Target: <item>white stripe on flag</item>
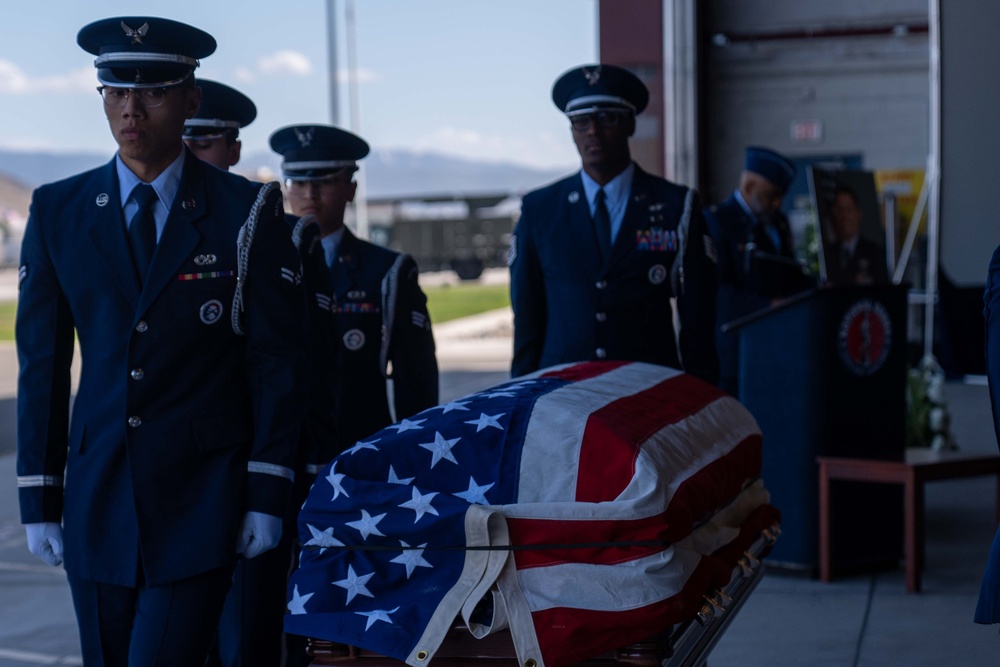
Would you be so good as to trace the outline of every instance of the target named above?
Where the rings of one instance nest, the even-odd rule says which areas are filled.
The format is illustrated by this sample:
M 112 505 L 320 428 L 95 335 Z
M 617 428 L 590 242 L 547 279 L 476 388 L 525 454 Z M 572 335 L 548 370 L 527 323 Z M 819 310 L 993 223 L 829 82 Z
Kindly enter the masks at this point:
M 645 364 L 631 364 L 616 368 L 598 376 L 570 384 L 543 396 L 536 401 L 526 432 L 521 462 L 518 496 L 518 503 L 575 501 L 577 480 L 581 444 L 588 421 L 580 416 L 589 414 L 612 402 L 645 390 L 667 379 L 682 374 L 674 369 Z
M 557 607 L 567 607 L 601 611 L 623 611 L 643 607 L 674 596 L 682 591 L 687 580 L 700 561 L 701 555 L 688 549 L 671 547 L 647 557 L 612 565 L 598 565 L 578 563 L 568 563 L 546 567 L 530 568 L 518 571 L 518 579 L 531 612 Z
M 636 460 L 634 477 L 614 503 L 560 502 L 520 502 L 502 507 L 505 517 L 522 519 L 623 520 L 639 519 L 663 513 L 680 484 L 705 467 L 731 451 L 747 438 L 759 433 L 759 428 L 746 411 L 731 397 L 722 397 L 681 422 L 669 425 L 653 436 L 643 445 Z M 551 478 L 552 471 L 546 467 L 543 477 L 547 483 Z M 714 443 L 710 448 L 705 448 L 705 441 Z M 526 494 L 522 477 L 522 497 Z

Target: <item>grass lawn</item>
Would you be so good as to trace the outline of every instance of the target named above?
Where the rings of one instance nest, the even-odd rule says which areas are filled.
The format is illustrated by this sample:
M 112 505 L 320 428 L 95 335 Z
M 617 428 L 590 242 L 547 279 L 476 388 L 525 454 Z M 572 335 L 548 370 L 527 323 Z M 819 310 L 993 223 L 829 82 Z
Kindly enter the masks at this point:
M 446 285 L 423 288 L 428 300 L 428 309 L 433 323 L 439 323 L 509 306 L 509 288 L 508 284 L 492 285 L 483 285 L 476 283 L 461 283 L 456 285 Z
M 462 283 L 457 285 L 447 285 L 423 288 L 428 300 L 428 306 L 432 322 L 439 323 L 491 310 L 502 308 L 509 305 L 509 285 L 482 285 L 474 283 Z M 0 302 L 0 341 L 13 341 L 16 306 L 16 302 Z
M 0 341 L 14 341 L 14 331 L 16 308 L 16 302 L 11 301 L 0 303 Z

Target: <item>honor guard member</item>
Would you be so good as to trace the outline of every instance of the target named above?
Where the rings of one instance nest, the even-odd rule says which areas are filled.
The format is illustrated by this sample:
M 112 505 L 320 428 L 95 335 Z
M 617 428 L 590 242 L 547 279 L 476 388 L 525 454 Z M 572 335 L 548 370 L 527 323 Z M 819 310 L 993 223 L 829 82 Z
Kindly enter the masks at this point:
M 572 135 L 582 161 L 582 171 L 525 196 L 508 257 L 514 324 L 513 377 L 559 363 L 597 359 L 642 361 L 680 368 L 714 384 L 717 380 L 717 362 L 713 342 L 716 284 L 715 255 L 695 191 L 649 174 L 631 160 L 628 141 L 635 131 L 635 117 L 648 103 L 648 90 L 636 76 L 621 67 L 602 64 L 578 67 L 561 75 L 551 91 L 554 104 L 569 117 Z M 680 332 L 675 332 L 671 303 L 676 298 Z
M 306 448 L 300 443 L 295 462 L 295 491 L 283 524 L 281 539 L 276 547 L 255 558 L 241 560 L 237 564 L 219 623 L 217 636 L 210 650 L 206 666 L 244 667 L 254 665 L 269 667 L 281 664 L 285 602 L 285 585 L 292 557 L 297 511 L 312 480 L 306 473 L 303 460 Z M 202 91 L 201 105 L 196 116 L 185 123 L 183 138 L 189 150 L 203 161 L 225 171 L 239 162 L 241 150 L 238 131 L 256 118 L 256 107 L 249 98 L 237 90 L 218 82 L 199 78 L 198 86 Z M 303 422 L 303 438 L 307 432 L 307 424 Z M 310 358 L 310 370 L 314 367 L 315 359 Z
M 720 388 L 736 396 L 738 388 L 738 339 L 736 332 L 720 330 L 724 325 L 755 311 L 768 307 L 777 300 L 807 288 L 811 285 L 794 255 L 794 245 L 788 221 L 780 210 L 783 198 L 795 176 L 796 168 L 789 160 L 772 150 L 760 147 L 748 147 L 745 153 L 745 160 L 738 187 L 726 201 L 705 209 L 705 217 L 715 242 L 718 258 L 719 291 L 717 301 L 717 330 L 715 335 L 720 364 Z
M 277 130 L 270 138 L 271 149 L 283 156 L 282 170 L 293 216 L 312 216 L 317 223 L 330 283 L 327 289 L 312 290 L 318 303 L 325 301 L 335 316 L 335 338 L 329 342 L 337 352 L 335 377 L 331 381 L 337 383 L 336 428 L 337 447 L 328 453 L 330 457 L 388 425 L 438 404 L 438 370 L 426 299 L 418 283 L 418 268 L 412 257 L 359 239 L 344 225 L 345 208 L 354 198 L 357 186 L 352 174 L 358 169 L 357 162 L 369 153 L 368 144 L 358 136 L 335 127 L 323 125 L 295 125 Z M 393 410 L 387 395 L 387 379 L 392 379 Z
M 152 17 L 120 17 L 90 23 L 77 34 L 80 47 L 95 55 L 101 102 L 119 152 L 107 165 L 35 190 L 23 242 L 16 330 L 19 361 L 17 484 L 30 551 L 52 566 L 65 561 L 86 665 L 200 665 L 214 634 L 238 554 L 252 558 L 277 544 L 292 488 L 292 465 L 302 410 L 304 296 L 298 279 L 299 261 L 287 233 L 278 183 L 262 185 L 210 167 L 184 149 L 183 124 L 197 112 L 201 96 L 192 72 L 217 46 L 211 35 L 183 23 Z M 81 375 L 69 422 L 70 373 L 75 337 L 82 356 Z
M 241 143 L 239 139 L 239 130 L 248 125 L 255 119 L 257 111 L 253 102 L 244 94 L 224 84 L 200 78 L 197 83 L 202 92 L 202 101 L 196 116 L 186 121 L 183 136 L 186 146 L 200 159 L 221 169 L 227 170 L 238 163 L 241 155 Z

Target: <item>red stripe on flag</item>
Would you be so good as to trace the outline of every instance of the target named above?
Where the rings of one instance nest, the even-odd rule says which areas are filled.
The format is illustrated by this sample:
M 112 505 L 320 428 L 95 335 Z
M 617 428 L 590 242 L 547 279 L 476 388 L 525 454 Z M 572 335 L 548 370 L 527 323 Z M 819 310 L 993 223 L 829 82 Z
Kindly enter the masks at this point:
M 587 362 L 571 365 L 561 369 L 543 374 L 538 377 L 542 378 L 553 378 L 576 382 L 596 377 L 631 363 L 626 361 L 607 361 L 603 362 Z
M 712 558 L 703 558 L 687 580 L 681 592 L 662 601 L 639 608 L 619 611 L 600 611 L 577 608 L 559 607 L 532 612 L 532 619 L 545 664 L 554 667 L 575 663 L 632 643 L 651 638 L 674 624 L 690 620 L 700 608 L 702 595 L 711 589 L 723 586 L 730 580 L 732 569 L 720 560 Z
M 759 475 L 762 463 L 762 439 L 758 433 L 746 438 L 729 453 L 712 461 L 681 483 L 670 502 L 667 512 L 667 519 L 674 527 L 699 524 L 737 496 L 748 480 Z M 677 541 L 679 537 L 669 533 L 670 540 Z
M 569 544 L 586 546 L 567 548 L 546 548 L 535 550 L 513 552 L 517 569 L 556 565 L 564 563 L 583 563 L 608 565 L 646 557 L 669 546 L 665 541 L 666 527 L 666 513 L 655 516 L 633 520 L 580 520 L 522 519 L 511 518 L 507 520 L 511 544 L 519 546 Z M 614 542 L 635 542 L 656 541 L 655 545 L 615 546 Z
M 723 395 L 721 390 L 690 375 L 680 374 L 640 392 L 613 401 L 589 416 L 580 451 L 576 498 L 580 502 L 601 502 L 614 500 L 627 486 L 634 475 L 634 464 L 640 446 L 654 434 L 666 426 L 680 421 L 692 415 Z
M 518 546 L 571 544 L 588 546 L 572 548 L 556 548 L 514 552 L 516 567 L 521 568 L 544 567 L 568 562 L 611 564 L 645 557 L 687 537 L 697 524 L 732 501 L 741 491 L 747 481 L 759 474 L 761 466 L 761 436 L 754 434 L 741 441 L 731 452 L 711 462 L 681 483 L 664 512 L 641 519 L 601 519 L 593 520 L 556 517 L 549 519 L 532 519 L 513 517 L 507 519 L 511 545 Z M 616 542 L 638 542 L 655 541 L 657 545 L 614 546 Z

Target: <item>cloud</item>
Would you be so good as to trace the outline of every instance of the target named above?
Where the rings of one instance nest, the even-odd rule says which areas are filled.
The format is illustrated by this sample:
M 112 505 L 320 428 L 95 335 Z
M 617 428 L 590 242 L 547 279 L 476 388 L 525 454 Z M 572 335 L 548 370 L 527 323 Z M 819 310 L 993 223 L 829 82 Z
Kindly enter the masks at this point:
M 43 92 L 48 93 L 75 93 L 93 91 L 97 84 L 94 68 L 83 67 L 61 75 L 53 75 L 41 77 L 30 77 L 16 64 L 8 60 L 0 60 L 0 94 L 27 95 Z
M 268 56 L 262 57 L 258 62 L 258 69 L 265 74 L 289 74 L 303 76 L 310 74 L 312 70 L 312 65 L 308 58 L 300 52 L 289 50 L 280 50 Z

